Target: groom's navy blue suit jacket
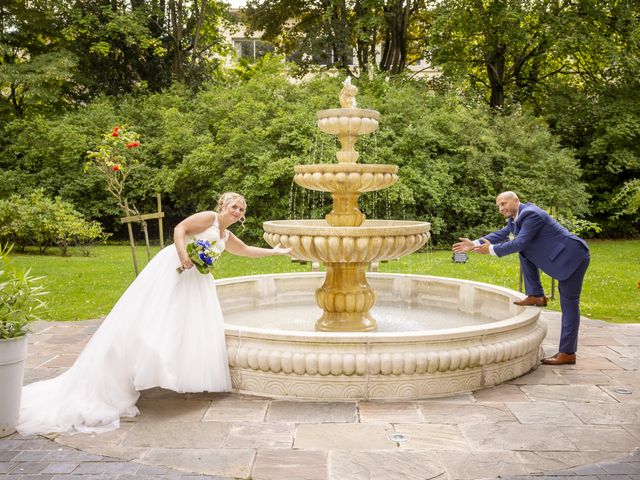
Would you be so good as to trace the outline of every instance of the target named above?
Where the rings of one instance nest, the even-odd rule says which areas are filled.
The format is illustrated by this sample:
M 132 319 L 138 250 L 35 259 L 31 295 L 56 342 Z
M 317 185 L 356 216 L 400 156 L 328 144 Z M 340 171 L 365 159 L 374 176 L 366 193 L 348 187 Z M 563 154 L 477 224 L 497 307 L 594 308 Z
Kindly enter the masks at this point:
M 520 204 L 517 222 L 509 218 L 506 226 L 500 230 L 483 237 L 494 245 L 494 251 L 498 257 L 518 252 L 550 276 L 560 281 L 565 280 L 575 271 L 582 260 L 590 254 L 585 240 L 571 233 L 552 218 L 546 211 L 531 203 Z M 510 232 L 516 237 L 509 242 Z

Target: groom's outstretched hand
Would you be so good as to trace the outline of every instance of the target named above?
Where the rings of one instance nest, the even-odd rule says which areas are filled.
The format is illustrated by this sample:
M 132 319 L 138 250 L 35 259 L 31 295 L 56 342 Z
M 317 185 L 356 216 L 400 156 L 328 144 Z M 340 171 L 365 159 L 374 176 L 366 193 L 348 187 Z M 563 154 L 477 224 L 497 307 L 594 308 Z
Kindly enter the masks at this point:
M 474 247 L 472 251 L 475 253 L 484 254 L 489 254 L 490 252 L 490 242 L 486 242 L 482 244 Z
M 453 244 L 452 248 L 454 253 L 464 253 L 470 251 L 474 249 L 474 245 L 472 240 L 465 238 L 461 237 L 459 242 Z

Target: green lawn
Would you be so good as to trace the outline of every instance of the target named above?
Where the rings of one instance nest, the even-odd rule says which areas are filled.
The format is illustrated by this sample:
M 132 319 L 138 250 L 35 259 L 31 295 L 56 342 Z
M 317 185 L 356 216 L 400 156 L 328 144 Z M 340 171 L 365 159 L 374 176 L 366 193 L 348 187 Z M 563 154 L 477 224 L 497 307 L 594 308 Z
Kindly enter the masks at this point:
M 82 257 L 74 251 L 71 257 L 28 255 L 12 255 L 14 264 L 23 268 L 31 267 L 34 274 L 46 276 L 46 287 L 49 292 L 49 308 L 43 318 L 54 320 L 74 320 L 95 318 L 105 315 L 134 278 L 130 247 L 126 246 L 103 246 L 94 248 L 91 257 Z M 622 323 L 640 322 L 640 240 L 624 241 L 590 241 L 592 259 L 585 281 L 582 298 L 582 314 L 591 318 Z M 488 256 L 472 255 L 466 264 L 453 264 L 450 251 L 434 251 L 409 256 L 400 260 L 382 264 L 380 270 L 385 272 L 413 273 L 476 280 L 518 290 L 518 257 L 513 255 L 499 259 Z M 308 271 L 310 267 L 293 263 L 286 257 L 272 257 L 260 259 L 239 258 L 225 253 L 223 257 L 216 265 L 216 277 L 221 278 L 253 274 Z M 138 249 L 139 264 L 145 265 L 146 261 L 145 249 Z M 553 310 L 559 310 L 559 301 L 557 296 L 548 306 Z M 551 280 L 544 275 L 543 283 L 549 295 Z

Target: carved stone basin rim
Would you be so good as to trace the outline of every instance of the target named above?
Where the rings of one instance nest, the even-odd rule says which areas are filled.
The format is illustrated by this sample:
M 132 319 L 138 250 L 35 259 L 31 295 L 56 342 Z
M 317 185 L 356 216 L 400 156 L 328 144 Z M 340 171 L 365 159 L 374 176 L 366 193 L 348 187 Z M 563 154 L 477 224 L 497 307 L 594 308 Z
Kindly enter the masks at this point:
M 336 109 L 329 109 L 321 110 L 317 112 L 317 119 L 320 120 L 325 118 L 336 117 L 349 117 L 368 118 L 376 120 L 379 120 L 381 114 L 377 111 L 368 109 L 350 108 L 340 108 Z
M 391 220 L 366 220 L 358 227 L 331 226 L 324 220 L 275 220 L 262 223 L 266 233 L 275 233 L 287 235 L 318 236 L 347 237 L 368 237 L 409 236 L 428 232 L 430 228 L 430 222 Z
M 294 172 L 298 174 L 311 173 L 344 173 L 348 174 L 353 173 L 359 174 L 368 173 L 389 173 L 394 174 L 398 172 L 398 165 L 376 164 L 363 164 L 343 163 L 341 164 L 312 164 L 298 165 L 294 166 Z
M 272 246 L 280 243 L 283 247 L 292 247 L 291 254 L 296 259 L 319 261 L 328 264 L 362 264 L 377 260 L 387 260 L 408 255 L 419 249 L 428 241 L 430 224 L 426 222 L 380 220 L 366 221 L 359 227 L 330 226 L 324 220 L 295 220 L 287 221 L 279 221 L 265 222 L 263 226 L 265 241 Z M 363 277 L 360 282 L 354 280 L 352 283 L 366 286 L 366 281 Z

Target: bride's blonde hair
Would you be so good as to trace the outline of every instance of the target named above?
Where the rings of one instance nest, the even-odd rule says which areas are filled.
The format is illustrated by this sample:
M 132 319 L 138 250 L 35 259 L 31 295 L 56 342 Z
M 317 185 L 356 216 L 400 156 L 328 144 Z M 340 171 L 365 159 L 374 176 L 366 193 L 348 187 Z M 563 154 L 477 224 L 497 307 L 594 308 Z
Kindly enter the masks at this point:
M 246 200 L 243 195 L 239 194 L 235 192 L 225 192 L 220 196 L 218 200 L 217 205 L 214 210 L 215 212 L 220 213 L 224 210 L 224 208 L 240 200 L 246 205 Z M 244 224 L 245 219 L 244 214 L 240 220 L 241 224 Z

